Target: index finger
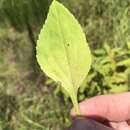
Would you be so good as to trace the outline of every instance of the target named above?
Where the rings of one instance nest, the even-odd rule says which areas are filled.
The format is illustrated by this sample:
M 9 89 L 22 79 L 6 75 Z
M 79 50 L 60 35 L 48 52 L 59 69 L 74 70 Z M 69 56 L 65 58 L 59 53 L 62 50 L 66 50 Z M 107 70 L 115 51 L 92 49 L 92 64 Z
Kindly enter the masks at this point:
M 90 116 L 100 117 L 104 118 L 110 121 L 124 121 L 130 119 L 130 92 L 127 92 L 127 93 L 111 95 L 99 96 L 92 98 L 86 100 L 80 103 L 80 111 L 82 116 L 87 116 L 92 117 Z M 75 112 L 73 111 L 71 112 L 72 116 L 75 116 Z

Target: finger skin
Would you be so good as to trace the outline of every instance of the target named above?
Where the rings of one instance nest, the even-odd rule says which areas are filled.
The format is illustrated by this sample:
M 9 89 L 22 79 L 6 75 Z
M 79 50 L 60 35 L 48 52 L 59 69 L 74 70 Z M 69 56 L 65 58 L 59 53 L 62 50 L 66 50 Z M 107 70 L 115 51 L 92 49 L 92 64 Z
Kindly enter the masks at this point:
M 110 124 L 112 128 L 114 128 L 116 130 L 130 130 L 130 126 L 126 123 L 128 122 L 111 122 Z
M 124 121 L 130 119 L 130 92 L 125 93 L 112 95 L 99 96 L 92 98 L 86 100 L 80 103 L 80 111 L 82 116 L 90 116 L 101 117 L 106 119 L 110 121 Z M 72 109 L 71 115 L 74 116 L 76 115 L 74 111 Z
M 130 125 L 130 120 L 127 121 L 128 125 Z

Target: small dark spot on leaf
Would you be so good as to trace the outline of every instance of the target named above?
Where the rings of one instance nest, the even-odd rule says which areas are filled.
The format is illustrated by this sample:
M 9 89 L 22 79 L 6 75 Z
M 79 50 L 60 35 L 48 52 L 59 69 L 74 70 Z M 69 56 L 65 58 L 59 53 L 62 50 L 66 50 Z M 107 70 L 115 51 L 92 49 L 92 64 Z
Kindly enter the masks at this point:
M 70 46 L 69 42 L 67 45 L 68 46 Z

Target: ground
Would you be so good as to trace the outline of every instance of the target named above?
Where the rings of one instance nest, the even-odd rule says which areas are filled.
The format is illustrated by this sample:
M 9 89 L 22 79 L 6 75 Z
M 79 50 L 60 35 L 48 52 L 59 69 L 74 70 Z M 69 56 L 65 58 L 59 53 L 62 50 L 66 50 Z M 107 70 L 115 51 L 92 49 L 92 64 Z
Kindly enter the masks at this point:
M 32 52 L 32 46 L 30 41 L 26 32 L 17 32 L 12 28 L 2 28 L 0 35 L 0 130 L 28 130 L 26 129 L 33 130 L 62 130 L 70 124 L 69 117 L 69 112 L 71 108 L 71 103 L 64 101 L 64 100 L 61 94 L 57 94 L 54 85 L 50 85 L 46 84 L 41 72 L 38 75 L 34 70 Z

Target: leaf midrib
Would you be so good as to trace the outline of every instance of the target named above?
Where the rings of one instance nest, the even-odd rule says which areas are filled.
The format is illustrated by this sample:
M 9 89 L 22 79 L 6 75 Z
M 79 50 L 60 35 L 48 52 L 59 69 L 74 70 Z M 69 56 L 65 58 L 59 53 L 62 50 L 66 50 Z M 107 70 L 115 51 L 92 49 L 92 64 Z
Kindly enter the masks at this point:
M 64 56 L 66 57 L 69 70 L 71 80 L 73 88 L 75 89 L 74 82 L 72 77 L 71 64 L 69 61 L 69 56 L 67 48 L 65 44 L 66 44 L 66 39 L 64 37 L 63 31 L 61 27 L 61 25 L 60 18 L 59 20 L 57 9 L 55 4 L 54 8 L 55 7 L 56 14 L 56 18 L 58 22 L 58 26 L 60 33 L 61 36 L 63 40 L 63 43 L 65 50 L 66 55 Z

